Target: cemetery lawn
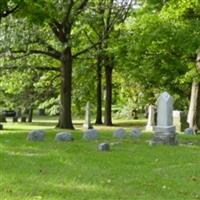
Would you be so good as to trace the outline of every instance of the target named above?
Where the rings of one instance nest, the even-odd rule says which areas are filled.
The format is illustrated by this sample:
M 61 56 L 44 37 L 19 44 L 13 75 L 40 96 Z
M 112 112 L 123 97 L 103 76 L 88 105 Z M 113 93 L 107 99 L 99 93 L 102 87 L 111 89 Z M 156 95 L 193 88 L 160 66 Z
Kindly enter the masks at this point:
M 50 121 L 48 122 L 37 122 L 30 124 L 18 124 L 8 123 L 4 124 L 5 130 L 0 132 L 0 199 L 5 200 L 35 200 L 39 199 L 50 200 L 150 200 L 187 200 L 200 199 L 200 136 L 190 136 L 180 135 L 179 140 L 180 144 L 177 146 L 149 146 L 148 143 L 152 136 L 150 133 L 143 134 L 141 138 L 135 139 L 128 138 L 121 140 L 112 138 L 112 132 L 115 127 L 108 128 L 104 127 L 97 127 L 102 135 L 98 141 L 86 141 L 82 140 L 82 133 L 81 126 L 77 126 L 75 131 L 71 131 L 76 139 L 72 142 L 66 143 L 59 143 L 54 141 L 55 134 L 61 130 L 54 129 L 54 122 Z M 41 129 L 46 130 L 46 138 L 45 142 L 29 142 L 25 140 L 28 132 L 34 129 Z M 115 144 L 111 148 L 111 152 L 98 152 L 96 148 L 98 144 L 105 141 Z M 130 130 L 130 126 L 126 126 L 126 131 Z

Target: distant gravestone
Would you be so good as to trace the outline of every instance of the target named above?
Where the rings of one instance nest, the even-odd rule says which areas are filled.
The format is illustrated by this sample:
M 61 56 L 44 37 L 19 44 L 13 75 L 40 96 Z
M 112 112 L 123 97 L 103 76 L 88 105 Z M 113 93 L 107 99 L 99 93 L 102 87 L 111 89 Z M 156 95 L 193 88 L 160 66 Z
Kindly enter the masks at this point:
M 0 130 L 3 130 L 3 126 L 4 125 L 0 124 Z
M 85 131 L 83 135 L 83 139 L 90 140 L 97 140 L 99 138 L 99 134 L 97 130 L 95 129 L 89 129 Z
M 151 144 L 177 144 L 177 139 L 175 130 L 175 126 L 173 126 L 173 120 L 172 116 L 173 108 L 173 100 L 171 96 L 166 92 L 165 92 L 161 94 L 157 101 L 157 126 L 154 127 L 155 134 L 151 142 Z
M 34 130 L 30 132 L 29 133 L 27 137 L 27 140 L 32 141 L 44 141 L 45 132 L 42 130 Z
M 194 135 L 194 130 L 191 128 L 186 128 L 184 131 L 185 134 L 188 135 Z
M 141 130 L 139 128 L 136 128 L 132 129 L 132 130 L 130 134 L 131 137 L 133 138 L 137 138 L 141 136 Z
M 187 114 L 185 112 L 176 110 L 174 111 L 173 112 L 173 123 L 176 128 L 177 133 L 178 132 L 183 132 L 188 126 L 189 128 L 189 124 L 187 122 Z
M 97 149 L 100 151 L 109 151 L 110 149 L 110 145 L 107 143 L 102 143 L 98 145 Z
M 148 131 L 153 131 L 154 130 L 155 122 L 155 107 L 152 105 L 150 105 L 148 109 L 148 119 L 147 124 L 145 130 Z
M 91 117 L 90 108 L 90 104 L 91 103 L 87 102 L 86 106 L 85 121 L 83 125 L 84 128 L 89 129 L 93 129 L 93 127 L 91 123 Z
M 61 133 L 57 133 L 55 137 L 55 140 L 58 141 L 73 141 L 74 139 L 71 134 L 72 133 L 64 132 L 59 132 Z
M 113 137 L 120 138 L 121 139 L 125 138 L 125 130 L 122 128 L 120 128 L 116 130 L 113 132 Z

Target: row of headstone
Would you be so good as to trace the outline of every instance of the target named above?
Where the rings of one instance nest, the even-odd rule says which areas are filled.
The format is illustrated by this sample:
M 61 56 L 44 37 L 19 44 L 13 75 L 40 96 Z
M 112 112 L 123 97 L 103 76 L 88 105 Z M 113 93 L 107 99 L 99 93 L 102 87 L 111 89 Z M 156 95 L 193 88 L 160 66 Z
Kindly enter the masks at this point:
M 45 131 L 41 130 L 33 130 L 28 134 L 27 139 L 30 141 L 44 141 L 45 133 Z M 87 129 L 83 134 L 83 139 L 88 140 L 95 140 L 99 139 L 100 136 L 98 131 L 95 129 Z M 56 134 L 55 139 L 57 141 L 73 141 L 74 139 L 70 132 L 61 132 Z M 122 129 L 117 129 L 117 130 L 113 132 L 113 137 L 117 138 L 122 139 L 126 137 L 126 133 L 124 129 L 120 128 Z M 140 129 L 134 128 L 129 134 L 129 136 L 133 138 L 137 138 L 141 136 L 141 132 Z
M 2 122 L 6 123 L 7 121 L 5 116 L 1 115 L 0 116 L 0 122 Z M 18 122 L 19 121 L 19 117 L 15 116 L 13 117 L 12 118 L 13 123 L 14 122 Z M 21 122 L 26 122 L 26 117 L 25 116 L 21 116 L 20 119 Z

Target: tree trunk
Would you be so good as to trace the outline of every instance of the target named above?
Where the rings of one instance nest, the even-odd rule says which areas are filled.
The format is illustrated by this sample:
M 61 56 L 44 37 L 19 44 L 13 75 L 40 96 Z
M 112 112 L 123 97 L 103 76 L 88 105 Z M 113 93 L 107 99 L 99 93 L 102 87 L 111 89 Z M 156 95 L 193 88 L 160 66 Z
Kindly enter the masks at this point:
M 72 122 L 71 109 L 71 105 L 72 87 L 72 62 L 73 60 L 71 52 L 71 47 L 67 47 L 64 51 L 61 60 L 62 58 L 61 73 L 61 106 L 59 118 L 59 122 L 57 126 L 57 127 L 62 128 L 74 129 Z
M 113 69 L 112 64 L 108 61 L 106 62 L 108 62 L 105 67 L 106 86 L 106 94 L 105 111 L 105 119 L 104 124 L 106 125 L 110 125 L 111 127 L 112 123 L 112 71 Z
M 200 81 L 197 81 L 193 80 L 191 94 L 190 105 L 188 115 L 187 122 L 188 120 L 189 126 L 191 129 L 192 127 L 195 132 L 197 132 L 197 130 L 200 130 Z M 198 49 L 197 54 L 196 63 L 197 71 L 200 72 L 200 52 Z
M 194 129 L 194 131 L 196 131 L 200 129 L 200 82 L 193 81 L 192 86 L 191 95 L 189 111 L 188 116 L 188 120 L 187 120 L 189 124 L 189 127 Z
M 32 122 L 33 114 L 33 108 L 29 108 L 28 117 L 28 122 L 32 123 L 30 122 Z
M 101 64 L 102 62 L 101 58 L 102 60 L 101 56 L 98 56 L 97 61 L 97 69 L 96 73 L 97 79 L 97 97 L 96 102 L 97 100 L 96 104 L 97 102 L 96 115 L 96 120 L 95 124 L 103 124 L 102 121 L 102 68 Z

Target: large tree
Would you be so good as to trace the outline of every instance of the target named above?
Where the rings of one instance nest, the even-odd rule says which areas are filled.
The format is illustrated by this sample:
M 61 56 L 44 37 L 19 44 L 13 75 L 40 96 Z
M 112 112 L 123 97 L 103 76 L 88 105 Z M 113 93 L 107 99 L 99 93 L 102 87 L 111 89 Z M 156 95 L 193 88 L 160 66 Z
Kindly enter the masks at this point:
M 29 42 L 27 42 L 27 47 L 23 49 L 19 47 L 18 48 L 10 49 L 10 51 L 13 55 L 15 53 L 29 55 L 37 55 L 46 56 L 51 58 L 54 65 L 59 65 L 60 70 L 61 82 L 60 96 L 61 100 L 60 113 L 58 127 L 61 128 L 73 128 L 71 112 L 72 81 L 72 67 L 74 59 L 83 53 L 89 50 L 93 45 L 84 49 L 74 47 L 76 43 L 76 38 L 79 34 L 75 28 L 78 23 L 79 18 L 82 12 L 84 12 L 87 4 L 88 0 L 77 0 L 62 1 L 52 0 L 47 3 L 46 1 L 34 1 L 24 2 L 22 10 L 18 16 L 24 17 L 28 19 L 30 24 L 37 27 L 41 31 L 40 34 L 36 27 L 34 32 L 38 32 L 37 37 Z M 80 49 L 77 51 L 75 50 Z

